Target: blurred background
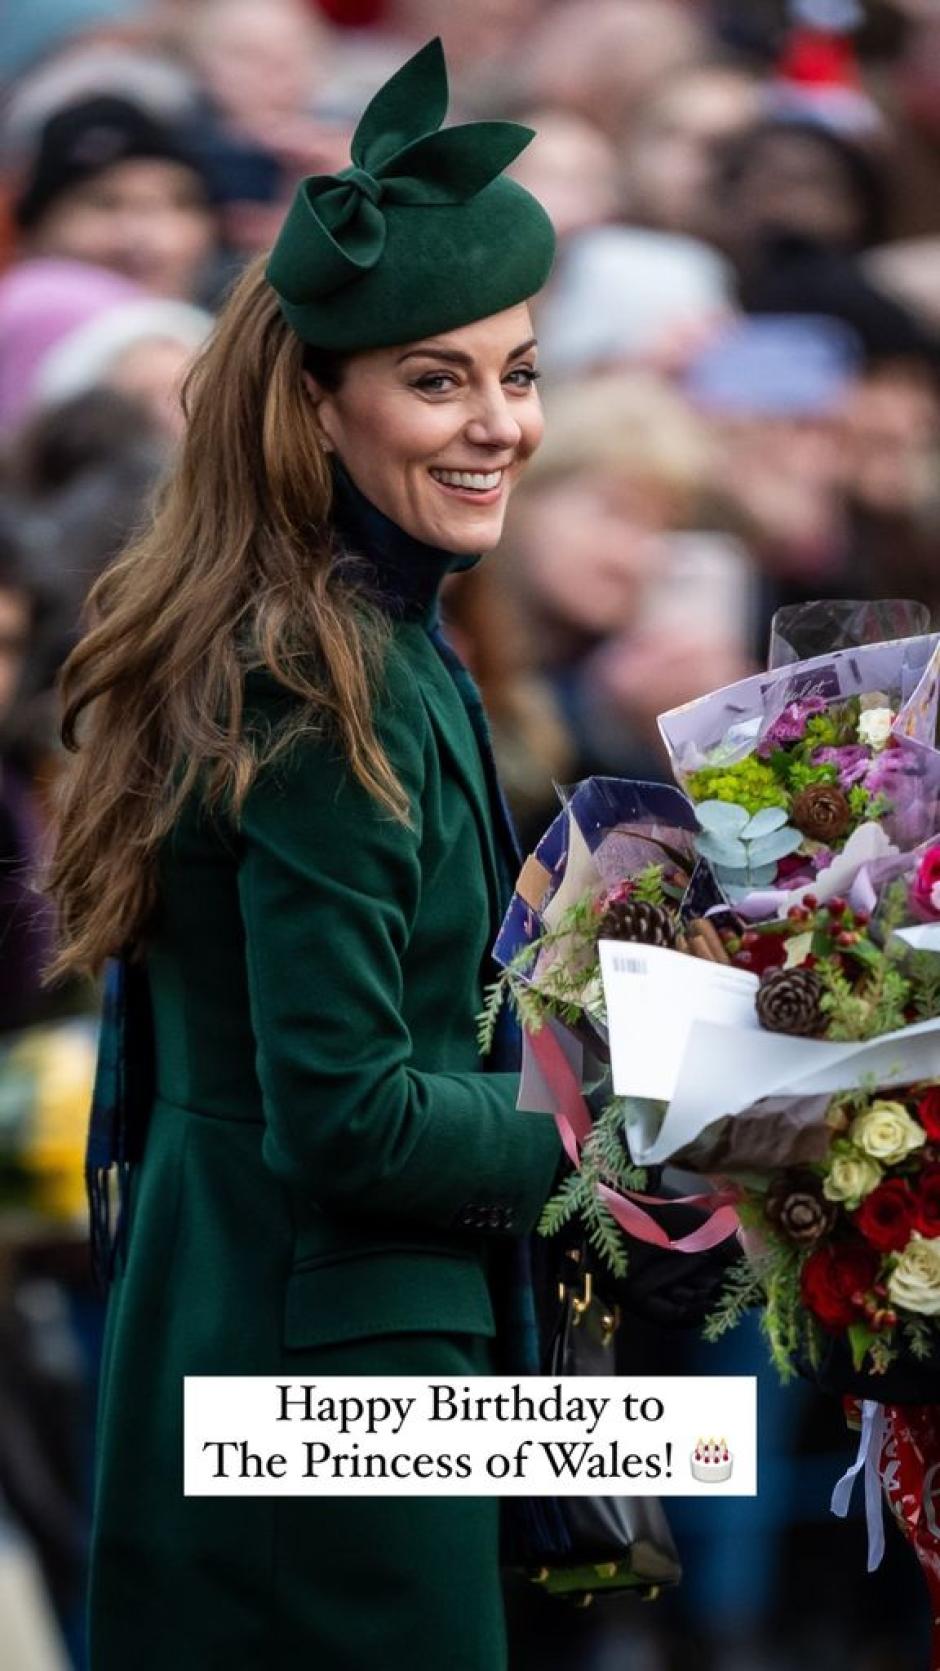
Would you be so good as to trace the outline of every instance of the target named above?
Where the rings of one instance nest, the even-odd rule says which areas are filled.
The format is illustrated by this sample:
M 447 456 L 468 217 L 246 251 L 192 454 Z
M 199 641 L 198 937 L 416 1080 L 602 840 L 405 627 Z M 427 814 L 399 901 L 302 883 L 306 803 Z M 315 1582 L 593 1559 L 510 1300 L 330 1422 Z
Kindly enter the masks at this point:
M 240 265 L 271 242 L 298 178 L 346 165 L 351 128 L 369 95 L 422 41 L 440 32 L 453 74 L 452 118 L 513 117 L 539 130 L 515 171 L 551 212 L 561 239 L 556 271 L 537 308 L 548 435 L 513 501 L 502 554 L 453 584 L 445 602 L 451 635 L 483 686 L 505 781 L 526 846 L 535 841 L 559 806 L 554 786 L 596 772 L 662 777 L 655 714 L 759 667 L 777 605 L 833 595 L 918 597 L 940 614 L 940 4 L 934 0 L 374 0 L 8 0 L 0 5 L 0 1671 L 82 1671 L 82 1600 L 101 1305 L 88 1279 L 81 1164 L 96 1038 L 97 992 L 38 988 L 50 923 L 29 888 L 59 763 L 55 674 L 79 631 L 86 588 L 137 525 L 181 435 L 180 381 Z M 918 1671 L 927 1664 L 927 1606 L 912 1556 L 890 1527 L 882 1569 L 866 1577 L 864 1523 L 830 1518 L 829 1491 L 855 1451 L 838 1409 L 804 1385 L 781 1391 L 764 1369 L 757 1327 L 711 1348 L 680 1335 L 627 1342 L 634 1366 L 676 1373 L 760 1372 L 760 1496 L 669 1507 L 688 1577 L 674 1597 L 576 1614 L 557 1605 L 520 1623 L 515 1671 L 794 1671 Z

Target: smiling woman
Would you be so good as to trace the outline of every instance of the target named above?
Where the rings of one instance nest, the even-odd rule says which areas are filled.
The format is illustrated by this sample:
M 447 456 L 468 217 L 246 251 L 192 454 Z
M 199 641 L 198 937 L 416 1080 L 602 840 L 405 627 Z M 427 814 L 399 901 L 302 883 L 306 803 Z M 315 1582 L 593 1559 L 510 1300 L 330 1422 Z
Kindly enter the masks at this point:
M 123 1035 L 104 1028 L 89 1153 L 95 1247 L 113 1274 L 102 1372 L 90 1614 L 93 1671 L 315 1666 L 320 1671 L 448 1666 L 448 1671 L 502 1671 L 505 1650 L 496 1501 L 477 1498 L 183 1498 L 181 1386 L 185 1375 L 271 1375 L 299 1381 L 346 1373 L 459 1379 L 503 1367 L 529 1372 L 520 1245 L 553 1190 L 560 1150 L 552 1121 L 517 1111 L 515 1062 L 479 1058 L 474 1021 L 516 862 L 477 692 L 439 630 L 437 596 L 444 577 L 496 545 L 509 494 L 542 435 L 528 299 L 546 279 L 554 240 L 543 210 L 502 171 L 531 134 L 500 122 L 439 130 L 447 106 L 443 54 L 433 41 L 378 94 L 356 130 L 349 169 L 303 182 L 267 266 L 246 273 L 188 383 L 188 432 L 153 525 L 94 588 L 90 629 L 64 669 L 64 740 L 75 756 L 62 799 L 50 882 L 62 935 L 52 973 L 106 968 Z M 108 1162 L 133 1160 L 119 1244 L 107 1245 Z
M 367 499 L 416 540 L 459 554 L 480 555 L 498 544 L 511 488 L 541 439 L 544 424 L 536 393 L 535 340 L 525 304 L 425 342 L 356 354 L 341 373 L 318 379 L 313 368 L 306 375 L 325 449 L 336 451 Z

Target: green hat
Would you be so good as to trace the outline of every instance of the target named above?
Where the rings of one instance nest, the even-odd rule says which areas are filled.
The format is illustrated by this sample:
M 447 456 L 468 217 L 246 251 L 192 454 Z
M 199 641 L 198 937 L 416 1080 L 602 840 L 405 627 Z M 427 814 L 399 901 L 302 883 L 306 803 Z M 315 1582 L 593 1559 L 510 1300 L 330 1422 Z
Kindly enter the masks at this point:
M 267 277 L 279 297 L 284 318 L 304 342 L 338 351 L 394 345 L 452 329 L 518 304 L 539 290 L 548 276 L 554 252 L 554 233 L 549 217 L 532 195 L 501 173 L 534 137 L 533 130 L 514 123 L 482 122 L 441 129 L 449 97 L 442 44 L 436 37 L 400 68 L 372 99 L 358 125 L 351 146 L 352 165 L 337 174 L 310 176 L 299 187 L 268 262 Z

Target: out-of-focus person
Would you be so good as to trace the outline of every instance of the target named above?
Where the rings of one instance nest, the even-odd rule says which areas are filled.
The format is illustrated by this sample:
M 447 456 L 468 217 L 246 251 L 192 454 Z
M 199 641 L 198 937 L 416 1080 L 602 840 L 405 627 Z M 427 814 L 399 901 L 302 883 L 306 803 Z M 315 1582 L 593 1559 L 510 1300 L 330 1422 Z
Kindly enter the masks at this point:
M 705 65 L 683 71 L 653 89 L 634 122 L 623 165 L 625 196 L 630 222 L 707 239 L 716 236 L 719 201 L 718 183 L 722 155 L 729 143 L 755 124 L 761 112 L 762 86 L 755 74 L 731 64 Z
M 775 604 L 799 600 L 778 593 L 778 588 L 802 587 L 801 597 L 829 595 L 843 583 L 847 558 L 844 413 L 862 366 L 861 346 L 849 329 L 832 320 L 783 317 L 738 320 L 715 338 L 692 363 L 683 382 L 687 394 L 709 428 L 716 447 L 712 484 L 753 552 Z
M 82 262 L 39 258 L 18 263 L 0 277 L 0 436 L 9 436 L 29 413 L 36 397 L 36 381 L 44 361 L 57 344 L 84 325 L 126 302 L 137 300 L 144 294 L 138 285 L 110 271 Z
M 38 63 L 58 54 L 102 40 L 136 39 L 145 32 L 155 10 L 154 0 L 31 0 L 27 3 L 11 0 L 4 8 L 0 38 L 0 82 L 10 85 Z
M 935 370 L 909 360 L 884 363 L 873 368 L 860 380 L 846 409 L 846 464 L 855 569 L 867 591 L 874 596 L 890 593 L 918 598 L 930 607 L 935 623 L 940 619 L 940 394 Z
M 137 400 L 172 440 L 179 437 L 184 422 L 180 394 L 182 381 L 194 355 L 211 331 L 212 316 L 191 304 L 152 296 L 110 271 L 81 262 L 39 259 L 18 264 L 0 278 L 0 435 L 8 438 L 35 413 L 97 386 L 113 388 Z
M 901 240 L 885 244 L 866 252 L 862 264 L 865 275 L 875 287 L 908 309 L 920 322 L 923 327 L 940 337 L 940 233 L 927 237 Z
M 42 733 L 51 751 L 57 738 L 58 698 L 54 687 L 59 668 L 75 642 L 87 592 L 96 577 L 126 543 L 137 526 L 171 456 L 173 437 L 145 404 L 113 388 L 98 385 L 41 410 L 20 430 L 6 460 L 5 478 L 19 498 L 34 548 L 33 569 L 52 602 L 35 651 L 36 689 L 32 702 L 34 731 Z
M 332 172 L 346 164 L 349 136 L 347 126 L 317 114 L 317 97 L 328 94 L 333 56 L 330 33 L 313 8 L 299 0 L 202 0 L 179 15 L 178 47 L 196 82 L 198 100 L 189 131 L 195 150 L 212 181 L 215 197 L 221 206 L 225 242 L 236 253 L 254 253 L 272 242 L 292 189 L 303 174 Z
M 680 235 L 635 227 L 611 226 L 590 229 L 571 237 L 562 250 L 555 276 L 539 305 L 537 316 L 542 362 L 549 375 L 582 376 L 596 370 L 637 364 L 670 370 L 678 369 L 724 322 L 734 310 L 733 274 L 727 262 L 705 242 Z
M 16 1030 L 35 1020 L 43 1007 L 40 971 L 51 949 L 51 917 L 47 904 L 32 890 L 33 873 L 39 858 L 42 829 L 41 809 L 33 781 L 34 747 L 19 706 L 32 675 L 31 662 L 45 601 L 29 566 L 28 552 L 19 533 L 17 508 L 8 498 L 0 501 L 0 946 L 0 1033 Z
M 527 57 L 542 16 L 549 8 L 552 0 L 475 0 L 474 4 L 442 4 L 442 0 L 386 0 L 381 24 L 391 37 L 397 37 L 406 50 L 436 34 L 442 38 L 457 97 L 463 102 L 469 92 L 472 103 L 475 88 L 494 75 L 499 82 L 523 50 Z
M 529 106 L 557 105 L 599 124 L 617 143 L 624 137 L 645 97 L 669 75 L 708 57 L 709 47 L 701 15 L 680 0 L 563 0 L 547 6 L 526 40 L 526 52 L 516 68 L 517 81 Z
M 661 777 L 666 769 L 654 726 L 658 712 L 741 675 L 749 666 L 744 646 L 749 634 L 747 560 L 731 542 L 696 532 L 713 460 L 707 432 L 680 395 L 651 373 L 618 374 L 563 386 L 547 404 L 546 441 L 513 505 L 506 538 L 512 560 L 499 568 L 525 626 L 530 660 L 549 678 L 575 743 L 578 777 L 597 771 Z
M 516 602 L 495 579 L 491 568 L 481 564 L 465 574 L 451 577 L 442 594 L 442 610 L 448 637 L 472 673 L 483 696 L 500 780 L 516 825 L 524 840 L 533 843 L 543 831 L 553 781 L 570 781 L 577 768 L 577 752 L 553 688 L 528 656 Z
M 97 388 L 110 389 L 134 402 L 172 442 L 181 438 L 185 424 L 182 396 L 183 382 L 195 356 L 208 337 L 214 323 L 209 312 L 186 303 L 160 298 L 147 297 L 119 305 L 69 334 L 52 349 L 41 364 L 36 381 L 36 405 L 41 408 L 55 406 Z
M 722 239 L 743 272 L 749 272 L 762 257 L 768 239 L 779 240 L 783 235 L 831 248 L 855 251 L 879 241 L 883 236 L 887 212 L 885 175 L 870 148 L 813 119 L 768 118 L 741 135 L 726 153 L 723 182 Z
M 536 131 L 533 142 L 512 167 L 512 175 L 541 202 L 551 217 L 560 241 L 569 239 L 573 234 L 617 219 L 622 206 L 617 149 L 598 125 L 579 115 L 552 108 L 525 113 L 521 119 Z
M 42 129 L 34 155 L 24 165 L 13 205 L 22 254 L 86 261 L 121 274 L 156 294 L 192 300 L 203 293 L 217 241 L 216 217 L 205 176 L 178 132 L 129 100 L 110 94 L 86 99 L 55 112 Z

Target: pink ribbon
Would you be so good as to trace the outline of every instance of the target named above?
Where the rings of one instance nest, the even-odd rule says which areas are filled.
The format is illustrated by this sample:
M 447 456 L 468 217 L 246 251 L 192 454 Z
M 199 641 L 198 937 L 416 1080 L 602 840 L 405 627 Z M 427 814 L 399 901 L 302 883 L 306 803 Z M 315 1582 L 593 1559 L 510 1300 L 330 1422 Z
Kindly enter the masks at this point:
M 601 1183 L 597 1192 L 620 1227 L 637 1240 L 681 1253 L 693 1253 L 711 1248 L 735 1234 L 740 1227 L 733 1204 L 736 1198 L 732 1192 L 718 1192 L 667 1199 L 631 1191 L 620 1193 Z M 545 1024 L 535 1032 L 526 1028 L 526 1039 L 555 1103 L 555 1120 L 568 1159 L 577 1170 L 581 1170 L 580 1151 L 592 1129 L 592 1121 L 577 1079 L 551 1027 Z M 700 1228 L 674 1240 L 639 1203 L 663 1206 L 689 1205 L 701 1208 L 708 1216 Z

